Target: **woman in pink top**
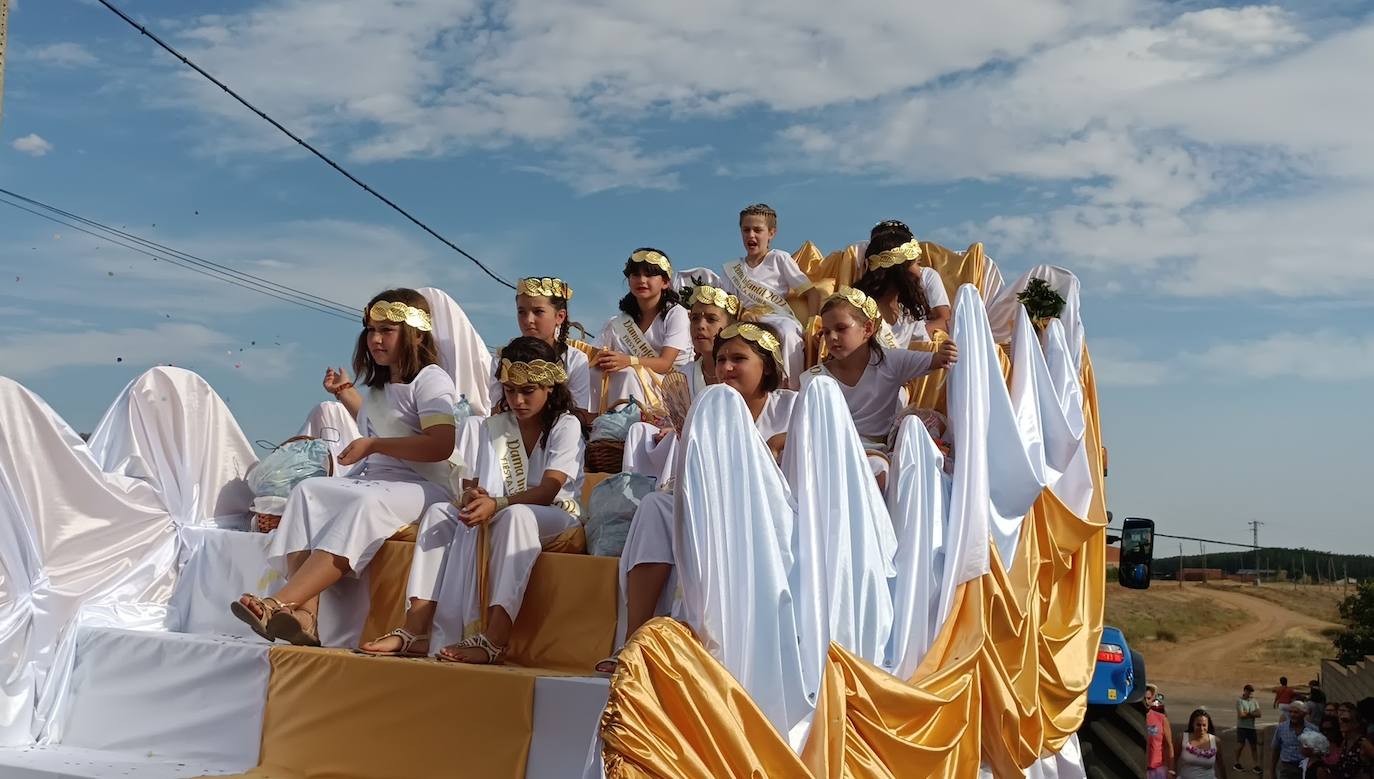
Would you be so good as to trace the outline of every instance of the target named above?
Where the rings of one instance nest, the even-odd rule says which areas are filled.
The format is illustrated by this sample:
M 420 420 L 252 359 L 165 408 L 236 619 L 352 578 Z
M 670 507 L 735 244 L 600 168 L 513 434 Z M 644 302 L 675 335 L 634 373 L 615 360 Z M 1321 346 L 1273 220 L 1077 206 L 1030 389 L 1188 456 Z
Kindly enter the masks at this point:
M 1165 711 L 1163 697 L 1158 695 L 1154 690 L 1147 688 L 1146 702 L 1149 707 L 1147 714 L 1147 779 L 1167 779 L 1170 767 L 1174 762 L 1174 751 L 1170 726 Z

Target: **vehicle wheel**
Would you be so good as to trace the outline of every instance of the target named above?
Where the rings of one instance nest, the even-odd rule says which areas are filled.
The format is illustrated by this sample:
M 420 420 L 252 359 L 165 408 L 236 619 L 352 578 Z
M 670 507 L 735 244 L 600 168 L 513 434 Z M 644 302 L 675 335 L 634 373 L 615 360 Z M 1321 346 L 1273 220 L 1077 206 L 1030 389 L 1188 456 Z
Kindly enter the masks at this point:
M 1146 772 L 1146 713 L 1143 705 L 1127 703 L 1118 705 L 1089 705 L 1082 727 L 1078 733 L 1086 775 L 1090 779 L 1123 779 L 1127 777 L 1144 777 Z

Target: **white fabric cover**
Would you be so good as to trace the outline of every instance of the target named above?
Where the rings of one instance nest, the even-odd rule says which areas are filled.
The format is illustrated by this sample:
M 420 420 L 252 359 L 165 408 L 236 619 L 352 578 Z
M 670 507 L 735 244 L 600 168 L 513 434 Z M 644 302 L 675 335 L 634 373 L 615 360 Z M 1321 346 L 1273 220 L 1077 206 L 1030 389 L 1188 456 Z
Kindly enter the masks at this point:
M 948 416 L 956 453 L 949 510 L 951 534 L 948 539 L 946 565 L 954 564 L 953 579 L 946 575 L 939 619 L 946 617 L 953 587 L 990 571 L 986 540 L 990 532 L 1002 560 L 1010 569 L 1023 518 L 1044 486 L 1035 473 L 1027 447 L 1020 434 L 984 308 L 974 285 L 964 284 L 957 293 L 952 337 L 959 347 L 960 359 L 947 375 Z
M 483 416 L 490 414 L 496 399 L 490 395 L 489 378 L 493 372 L 491 352 L 458 303 L 446 293 L 436 288 L 425 287 L 417 290 L 429 303 L 441 365 L 453 380 L 457 393 L 466 396 L 476 415 Z
M 921 420 L 913 415 L 902 418 L 893 452 L 887 497 L 898 545 L 895 563 L 897 574 L 892 581 L 893 606 L 895 615 L 887 658 L 881 666 L 901 679 L 910 679 L 934 640 L 942 623 L 940 613 L 945 561 L 950 481 L 944 472 L 944 458 Z M 981 544 L 986 545 L 987 537 L 984 533 Z M 956 560 L 950 569 L 959 567 Z
M 1081 311 L 1080 283 L 1075 274 L 1065 268 L 1044 264 L 1033 267 L 1010 285 L 1002 288 L 995 297 L 987 297 L 987 315 L 996 343 L 1009 343 L 1014 332 L 1017 310 L 1023 310 L 1024 306 L 1016 299 L 1017 294 L 1025 290 L 1032 278 L 1043 279 L 1066 300 L 1065 305 L 1060 317 L 1065 329 L 1065 339 L 1072 355 L 1075 368 L 1081 368 L 1082 353 L 1085 340 Z
M 807 696 L 818 694 L 829 647 L 832 641 L 871 663 L 880 664 L 885 656 L 893 622 L 893 606 L 887 578 L 894 575 L 893 560 L 897 544 L 891 522 L 837 382 L 826 375 L 811 380 L 796 402 L 782 464 L 796 503 L 796 520 L 791 541 L 791 556 L 794 562 L 789 581 L 796 608 Z
M 60 740 L 53 742 L 95 749 L 172 756 L 251 769 L 258 761 L 269 675 L 268 646 L 264 643 L 248 643 L 229 638 L 102 628 L 82 628 L 77 639 L 77 654 L 71 687 L 72 699 Z
M 209 525 L 246 529 L 252 492 L 242 477 L 259 459 L 224 402 L 203 378 L 188 370 L 171 367 L 153 367 L 130 382 L 107 410 L 90 437 L 89 450 L 104 471 L 141 479 L 152 485 L 175 521 L 183 525 Z
M 361 436 L 356 419 L 349 414 L 345 406 L 340 401 L 326 401 L 318 404 L 309 412 L 304 423 L 296 434 L 322 439 L 328 442 L 332 454 L 336 459 L 347 446 Z
M 707 388 L 692 406 L 679 447 L 675 554 L 682 593 L 673 615 L 690 626 L 706 648 L 740 683 L 771 723 L 800 750 L 815 703 L 806 693 L 793 599 L 789 589 L 794 512 L 790 492 L 771 453 L 756 431 L 742 397 L 730 387 L 719 385 Z
M 102 471 L 79 436 L 43 401 L 12 380 L 0 376 L 0 552 L 0 656 L 6 659 L 0 670 L 0 744 L 30 744 L 43 723 L 35 719 L 36 693 L 43 685 L 64 627 L 83 604 L 98 602 L 165 602 L 170 594 L 177 554 L 177 530 L 153 487 L 144 481 Z
M 1081 750 L 1076 734 L 1072 734 L 1060 752 L 1043 756 L 1023 772 L 1026 779 L 1085 779 L 1086 773 L 1083 763 Z M 987 765 L 980 766 L 979 779 L 998 779 Z
M 1087 441 L 1082 389 L 1079 371 L 1067 344 L 1062 323 L 1058 319 L 1049 323 L 1044 335 L 1044 353 L 1051 386 L 1060 410 L 1066 420 L 1068 433 L 1078 440 L 1068 464 L 1063 468 L 1061 478 L 1051 486 L 1054 492 L 1077 516 L 1086 516 L 1091 503 L 1094 489 Z

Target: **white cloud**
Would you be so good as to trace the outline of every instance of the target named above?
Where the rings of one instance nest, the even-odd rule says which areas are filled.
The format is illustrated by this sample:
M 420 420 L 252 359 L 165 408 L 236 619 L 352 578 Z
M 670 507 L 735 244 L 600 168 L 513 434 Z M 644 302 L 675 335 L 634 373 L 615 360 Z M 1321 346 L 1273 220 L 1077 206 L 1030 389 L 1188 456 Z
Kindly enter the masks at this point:
M 47 155 L 55 148 L 50 142 L 34 133 L 15 139 L 11 144 L 12 148 L 24 154 L 35 157 L 41 157 Z
M 59 42 L 40 46 L 28 52 L 28 56 L 37 61 L 60 67 L 75 67 L 95 65 L 100 61 L 94 55 L 82 45 L 72 42 Z
M 149 328 L 129 328 L 117 330 L 10 332 L 0 338 L 0 364 L 6 365 L 6 374 L 21 379 L 42 375 L 58 369 L 83 366 L 124 364 L 135 367 L 194 362 L 201 365 L 216 361 L 244 371 L 243 376 L 251 381 L 269 382 L 292 367 L 294 348 L 291 344 L 279 347 L 259 347 L 240 353 L 231 350 L 239 344 L 238 339 L 199 324 L 187 323 L 168 323 Z M 233 352 L 220 355 L 221 348 Z
M 562 157 L 543 166 L 531 165 L 522 168 L 544 173 L 565 183 L 581 194 L 590 194 L 616 188 L 673 190 L 680 186 L 680 176 L 674 169 L 701 158 L 710 151 L 706 148 L 672 150 L 657 154 L 645 152 L 635 140 L 622 138 L 607 138 L 596 142 L 587 142 L 564 147 Z
M 1134 387 L 1189 383 L 1200 379 L 1221 382 L 1280 379 L 1290 379 L 1303 382 L 1344 382 L 1374 379 L 1374 334 L 1350 334 L 1328 329 L 1307 332 L 1279 332 L 1252 339 L 1214 342 L 1201 349 L 1182 352 L 1167 360 L 1146 357 L 1135 342 L 1116 339 L 1090 339 L 1094 369 L 1102 386 Z

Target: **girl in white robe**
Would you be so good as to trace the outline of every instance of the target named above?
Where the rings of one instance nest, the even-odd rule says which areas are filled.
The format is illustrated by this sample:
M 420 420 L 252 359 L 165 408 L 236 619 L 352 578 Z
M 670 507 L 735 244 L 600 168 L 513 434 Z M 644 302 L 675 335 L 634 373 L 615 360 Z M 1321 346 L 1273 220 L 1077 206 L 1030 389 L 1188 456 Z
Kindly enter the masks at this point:
M 760 435 L 776 458 L 785 446 L 788 426 L 797 392 L 780 388 L 785 378 L 781 343 L 775 331 L 765 325 L 742 323 L 726 327 L 715 340 L 714 355 L 719 381 L 741 394 Z M 646 496 L 633 518 L 620 559 L 621 592 L 625 594 L 625 636 L 629 636 L 648 619 L 666 610 L 665 596 L 671 598 L 673 588 L 668 586 L 674 568 L 673 541 L 674 498 L 666 492 L 655 492 Z M 608 673 L 615 669 L 615 654 L 596 664 L 597 671 Z
M 858 259 L 855 286 L 878 302 L 880 312 L 892 331 L 892 342 L 884 345 L 906 348 L 912 341 L 931 341 L 935 330 L 949 332 L 951 312 L 950 302 L 941 274 L 934 269 L 920 264 L 921 247 L 908 226 L 899 220 L 887 220 L 872 227 L 869 239 L 854 244 Z M 889 269 L 903 269 L 910 278 L 903 278 L 898 271 Z
M 684 385 L 689 397 L 694 397 L 708 386 L 717 382 L 713 350 L 716 337 L 727 326 L 733 323 L 739 312 L 739 299 L 717 287 L 705 283 L 684 289 L 689 312 L 692 342 L 696 360 L 684 369 Z M 627 432 L 621 471 L 646 475 L 664 482 L 670 475 L 676 432 L 647 423 L 635 423 Z
M 787 300 L 789 296 L 806 294 L 810 311 L 814 313 L 820 305 L 820 293 L 789 253 L 771 248 L 771 243 L 777 233 L 777 212 L 770 207 L 762 203 L 749 206 L 740 212 L 739 227 L 746 256 L 723 267 L 725 289 L 739 298 L 743 310 L 751 313 L 750 319 L 768 324 L 778 332 L 785 366 L 789 377 L 788 388 L 796 389 L 798 380 L 805 367 L 805 346 L 801 324 Z
M 575 408 L 584 412 L 590 412 L 592 408 L 589 359 L 586 353 L 568 344 L 570 323 L 568 303 L 573 293 L 571 287 L 561 279 L 546 277 L 527 277 L 517 281 L 516 306 L 517 321 L 522 335 L 539 338 L 555 348 L 568 376 L 568 388 L 572 396 Z M 489 375 L 490 393 L 494 403 L 502 397 L 502 387 L 494 375 Z
M 660 405 L 659 390 L 663 376 L 675 369 L 685 368 L 691 360 L 691 339 L 687 312 L 679 303 L 679 293 L 671 287 L 672 267 L 669 258 L 659 250 L 646 247 L 637 250 L 627 259 L 623 272 L 630 291 L 619 303 L 620 313 L 609 321 L 601 333 L 599 341 L 600 350 L 593 360 L 593 391 L 597 410 L 603 410 L 619 400 L 633 398 L 643 407 Z
M 498 371 L 508 410 L 485 421 L 488 442 L 478 467 L 479 483 L 469 486 L 460 497 L 461 509 L 452 504 L 435 505 L 427 512 L 419 531 L 407 589 L 408 603 L 406 625 L 362 646 L 364 654 L 422 656 L 428 653 L 431 628 L 442 603 L 445 613 L 457 613 L 466 637 L 442 649 L 437 656 L 443 661 L 484 664 L 498 662 L 504 653 L 533 567 L 542 549 L 557 543 L 562 550 L 584 545 L 578 500 L 582 488 L 584 445 L 567 384 L 567 376 L 552 346 L 538 338 L 518 337 L 503 349 Z M 488 590 L 485 604 L 474 604 L 476 574 L 481 555 L 480 527 L 486 531 Z M 445 588 L 445 582 L 461 581 L 470 586 Z M 479 624 L 485 610 L 485 627 Z
M 284 639 L 296 645 L 318 645 L 318 601 L 320 593 L 343 577 L 360 573 L 387 538 L 419 519 L 430 505 L 451 500 L 455 440 L 453 379 L 439 365 L 428 301 L 416 290 L 396 289 L 380 293 L 369 302 L 355 350 L 354 371 L 368 389 L 366 398 L 351 386 L 336 387 L 336 395 L 354 417 L 363 436 L 349 444 L 337 459 L 341 466 L 353 466 L 348 474 L 307 479 L 293 489 L 268 549 L 269 562 L 287 577 L 287 584 L 272 598 L 259 598 L 247 592 L 230 606 L 235 615 L 268 640 Z
M 880 487 L 885 489 L 888 456 L 887 441 L 898 412 L 898 399 L 906 383 L 933 370 L 952 365 L 957 359 L 957 349 L 953 341 L 945 341 L 936 352 L 916 351 L 884 347 L 877 341 L 881 320 L 876 302 L 861 291 L 844 286 L 821 306 L 822 333 L 829 356 L 827 361 L 810 369 L 803 378 L 803 386 L 815 376 L 828 375 L 837 381 L 848 406 L 856 428 L 870 454 L 871 463 Z

